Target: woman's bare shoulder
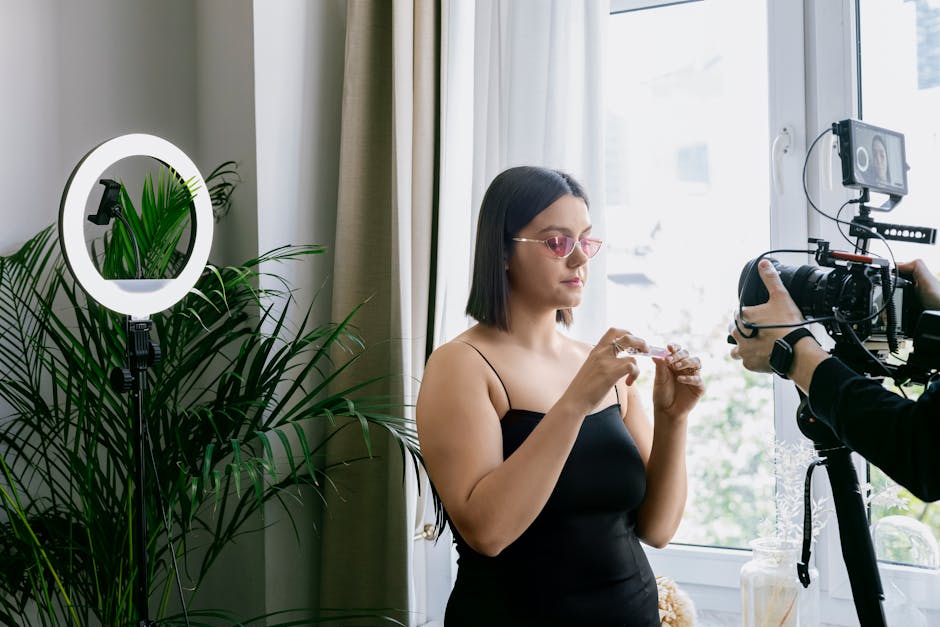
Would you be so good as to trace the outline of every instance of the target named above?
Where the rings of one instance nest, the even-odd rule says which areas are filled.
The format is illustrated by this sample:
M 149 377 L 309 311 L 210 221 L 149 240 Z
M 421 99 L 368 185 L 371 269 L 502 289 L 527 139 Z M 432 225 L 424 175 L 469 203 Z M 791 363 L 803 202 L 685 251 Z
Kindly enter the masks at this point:
M 485 360 L 480 358 L 486 353 L 487 344 L 483 337 L 469 329 L 447 342 L 437 347 L 430 356 L 425 367 L 425 379 L 429 375 L 435 375 L 439 371 L 448 377 L 458 374 L 464 375 L 476 372 L 484 373 L 486 369 Z
M 447 416 L 449 421 L 457 420 L 463 414 L 477 416 L 486 411 L 495 411 L 490 400 L 491 390 L 494 386 L 492 370 L 470 339 L 462 335 L 441 345 L 433 351 L 425 366 L 418 398 L 417 416 L 419 423 L 426 422 L 428 418 Z

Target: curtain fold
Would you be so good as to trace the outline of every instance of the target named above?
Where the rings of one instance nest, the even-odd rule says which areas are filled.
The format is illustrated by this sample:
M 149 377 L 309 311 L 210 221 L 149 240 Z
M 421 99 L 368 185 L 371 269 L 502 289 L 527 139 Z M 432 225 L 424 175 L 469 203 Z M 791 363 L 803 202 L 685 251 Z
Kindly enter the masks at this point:
M 431 251 L 436 179 L 439 13 L 436 0 L 350 0 L 348 4 L 332 307 L 334 320 L 368 299 L 354 320 L 368 347 L 354 367 L 354 379 L 383 378 L 365 393 L 386 395 L 399 406 L 390 410 L 402 413 L 401 404 L 413 405 L 424 361 L 428 320 Z M 410 461 L 403 461 L 398 444 L 384 433 L 372 430 L 374 459 L 337 469 L 333 477 L 337 489 L 329 490 L 322 528 L 320 606 L 326 608 L 385 608 L 385 613 L 407 623 L 415 592 L 409 589 L 416 503 L 415 484 Z M 362 453 L 362 434 L 354 423 L 328 443 L 327 462 Z
M 475 0 L 445 0 L 442 51 L 442 116 L 440 248 L 459 252 L 440 261 L 437 280 L 435 346 L 453 337 L 470 323 L 463 314 L 469 287 L 472 247 L 479 207 L 488 184 L 500 171 L 515 165 L 537 165 L 567 170 L 585 185 L 591 202 L 591 217 L 596 235 L 605 238 L 605 205 L 604 74 L 609 0 Z M 606 266 L 603 255 L 593 259 L 583 305 L 577 310 L 571 333 L 580 340 L 594 342 L 606 325 Z
M 501 171 L 515 165 L 536 165 L 566 170 L 586 186 L 591 204 L 591 217 L 596 235 L 605 237 L 604 108 L 603 74 L 609 2 L 605 0 L 480 0 L 476 2 L 475 29 L 473 172 L 471 203 L 474 221 L 488 183 Z M 606 267 L 603 255 L 593 260 L 582 306 L 577 310 L 571 335 L 592 343 L 602 333 L 606 318 Z

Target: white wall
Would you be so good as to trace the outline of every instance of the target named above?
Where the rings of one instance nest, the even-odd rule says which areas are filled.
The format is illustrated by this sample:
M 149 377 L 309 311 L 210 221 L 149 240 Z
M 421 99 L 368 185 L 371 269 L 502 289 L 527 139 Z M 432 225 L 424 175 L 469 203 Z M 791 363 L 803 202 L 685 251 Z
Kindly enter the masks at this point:
M 197 90 L 196 119 L 197 152 L 205 175 L 222 162 L 232 160 L 237 161 L 241 182 L 233 195 L 233 210 L 216 225 L 211 260 L 220 265 L 236 264 L 258 255 L 258 201 L 254 85 L 253 0 L 199 0 L 195 5 L 196 44 L 195 57 Z
M 0 252 L 6 252 L 56 219 L 62 190 L 72 168 L 87 151 L 106 139 L 135 130 L 162 135 L 188 152 L 195 148 L 195 121 L 192 113 L 195 101 L 194 39 L 191 4 L 185 0 L 173 0 L 162 3 L 123 3 L 110 0 L 91 0 L 81 3 L 40 0 L 30 3 L 0 0 L 0 80 L 4 93 L 0 106 L 0 189 L 4 190 L 0 214 Z
M 2 0 L 0 7 L 0 83 L 3 87 L 3 97 L 0 102 L 0 187 L 3 191 L 0 212 L 0 253 L 7 252 L 53 220 L 65 180 L 59 152 L 59 119 L 57 109 L 57 37 L 52 36 L 56 13 L 51 2 L 17 3 L 12 0 Z

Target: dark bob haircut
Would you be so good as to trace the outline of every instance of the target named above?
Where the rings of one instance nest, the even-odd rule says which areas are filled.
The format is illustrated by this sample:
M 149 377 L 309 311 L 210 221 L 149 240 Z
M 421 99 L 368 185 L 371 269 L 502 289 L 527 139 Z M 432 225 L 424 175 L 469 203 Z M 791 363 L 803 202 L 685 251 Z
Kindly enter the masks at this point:
M 505 331 L 509 330 L 508 300 L 510 288 L 505 266 L 514 251 L 513 237 L 537 215 L 561 197 L 569 195 L 582 199 L 589 207 L 586 191 L 573 177 L 561 171 L 533 166 L 521 166 L 508 169 L 496 176 L 485 193 L 479 215 L 470 292 L 466 313 L 480 323 L 494 326 Z M 571 324 L 572 314 L 570 309 L 557 310 L 556 320 L 567 326 Z

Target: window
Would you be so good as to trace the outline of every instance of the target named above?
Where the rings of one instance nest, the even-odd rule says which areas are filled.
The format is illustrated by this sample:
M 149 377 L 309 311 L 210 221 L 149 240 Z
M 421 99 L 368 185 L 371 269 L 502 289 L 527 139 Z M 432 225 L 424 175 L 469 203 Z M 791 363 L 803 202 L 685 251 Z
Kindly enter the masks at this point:
M 746 372 L 728 356 L 727 327 L 734 306 L 738 278 L 746 260 L 770 248 L 769 177 L 767 25 L 766 4 L 751 0 L 726 0 L 718 2 L 695 2 L 613 14 L 610 21 L 607 90 L 607 164 L 608 318 L 657 344 L 677 341 L 702 358 L 709 390 L 688 428 L 689 498 L 685 517 L 673 542 L 744 548 L 762 533 L 762 525 L 773 520 L 773 405 L 771 377 Z M 639 385 L 652 389 L 652 367 L 646 369 Z M 729 30 L 728 24 L 749 25 Z

